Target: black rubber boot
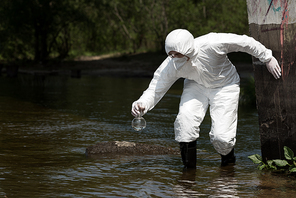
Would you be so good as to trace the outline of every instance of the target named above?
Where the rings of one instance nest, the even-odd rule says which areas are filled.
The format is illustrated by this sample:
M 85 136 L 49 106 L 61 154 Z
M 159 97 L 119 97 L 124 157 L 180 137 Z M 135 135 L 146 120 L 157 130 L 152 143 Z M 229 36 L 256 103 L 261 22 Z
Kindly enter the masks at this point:
M 230 165 L 234 165 L 236 161 L 236 158 L 234 154 L 234 147 L 229 154 L 225 155 L 221 155 L 221 164 L 222 168 L 224 166 Z
M 180 142 L 180 147 L 181 155 L 184 166 L 184 170 L 189 169 L 196 169 L 196 141 L 192 141 L 194 142 Z

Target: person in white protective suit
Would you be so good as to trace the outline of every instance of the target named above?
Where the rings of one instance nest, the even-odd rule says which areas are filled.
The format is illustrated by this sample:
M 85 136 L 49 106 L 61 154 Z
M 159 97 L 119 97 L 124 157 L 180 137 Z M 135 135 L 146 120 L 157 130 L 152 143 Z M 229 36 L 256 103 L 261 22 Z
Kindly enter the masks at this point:
M 131 111 L 133 116 L 143 115 L 153 108 L 160 100 L 177 79 L 181 78 L 185 78 L 183 91 L 180 102 L 178 114 L 174 124 L 175 140 L 180 143 L 181 156 L 185 168 L 196 168 L 196 140 L 199 136 L 200 126 L 210 105 L 211 127 L 209 134 L 212 145 L 221 156 L 221 166 L 235 163 L 234 146 L 236 142 L 237 116 L 240 89 L 239 87 L 240 79 L 235 67 L 228 58 L 227 54 L 231 52 L 245 52 L 257 58 L 262 62 L 266 64 L 268 70 L 277 80 L 281 75 L 281 70 L 276 59 L 272 55 L 272 51 L 254 39 L 245 35 L 239 35 L 227 33 L 211 33 L 195 38 L 189 31 L 182 29 L 176 29 L 168 34 L 165 41 L 165 49 L 168 56 L 154 73 L 154 76 L 148 87 L 137 101 L 133 102 Z

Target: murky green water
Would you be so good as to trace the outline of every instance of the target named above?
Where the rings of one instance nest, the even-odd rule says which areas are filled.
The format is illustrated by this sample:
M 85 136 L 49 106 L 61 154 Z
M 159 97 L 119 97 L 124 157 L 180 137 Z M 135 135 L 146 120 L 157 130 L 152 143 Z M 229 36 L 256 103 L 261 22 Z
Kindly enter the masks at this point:
M 207 116 L 201 130 L 201 137 L 198 141 L 198 151 L 197 170 L 191 173 L 183 173 L 180 156 L 119 156 L 95 158 L 87 158 L 84 154 L 86 147 L 102 141 L 129 141 L 160 145 L 178 148 L 178 144 L 174 141 L 173 122 L 178 110 L 178 104 L 183 82 L 176 83 L 165 97 L 153 111 L 144 116 L 147 122 L 147 128 L 142 132 L 136 132 L 131 128 L 130 123 L 133 118 L 130 114 L 131 102 L 138 98 L 151 79 L 139 78 L 83 77 L 80 80 L 63 76 L 43 76 L 19 75 L 19 77 L 11 79 L 4 77 L 0 77 L 0 197 L 28 197 L 32 198 L 49 197 L 219 197 L 294 197 L 296 190 L 296 183 L 294 178 L 257 171 L 256 166 L 246 157 L 256 153 L 260 154 L 260 145 L 256 110 L 240 108 L 239 117 L 239 122 L 236 151 L 237 163 L 234 167 L 220 168 L 220 157 L 211 146 L 208 135 L 210 120 Z

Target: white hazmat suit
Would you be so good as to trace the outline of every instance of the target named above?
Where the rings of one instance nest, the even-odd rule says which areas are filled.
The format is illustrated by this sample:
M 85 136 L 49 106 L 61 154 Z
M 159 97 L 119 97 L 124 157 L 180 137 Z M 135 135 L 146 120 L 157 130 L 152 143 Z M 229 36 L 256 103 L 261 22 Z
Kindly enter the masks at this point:
M 231 52 L 245 52 L 257 58 L 262 62 L 267 63 L 268 70 L 273 74 L 275 78 L 279 78 L 281 72 L 276 60 L 272 55 L 272 51 L 268 49 L 260 43 L 254 39 L 245 35 L 240 35 L 224 33 L 210 33 L 194 39 L 191 33 L 183 29 L 177 29 L 168 34 L 165 43 L 165 49 L 167 54 L 173 51 L 185 55 L 181 58 L 172 57 L 168 56 L 154 73 L 154 77 L 150 83 L 148 88 L 138 100 L 133 103 L 132 108 L 132 113 L 135 117 L 139 113 L 139 110 L 144 110 L 145 113 L 153 108 L 160 100 L 177 79 L 181 78 L 185 78 L 183 92 L 180 103 L 178 114 L 174 124 L 175 138 L 176 142 L 191 142 L 196 140 L 199 136 L 199 127 L 204 118 L 209 105 L 212 123 L 210 132 L 209 133 L 211 142 L 218 153 L 222 155 L 227 155 L 233 148 L 236 141 L 237 115 L 239 96 L 239 87 L 240 79 L 235 67 L 228 58 L 227 54 Z

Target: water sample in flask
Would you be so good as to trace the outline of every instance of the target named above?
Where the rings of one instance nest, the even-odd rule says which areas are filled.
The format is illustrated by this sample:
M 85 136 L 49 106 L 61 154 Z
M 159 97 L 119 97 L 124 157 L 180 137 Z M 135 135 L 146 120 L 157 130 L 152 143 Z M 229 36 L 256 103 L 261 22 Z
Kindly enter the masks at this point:
M 143 110 L 144 112 L 143 104 L 140 102 L 137 103 L 140 113 L 140 114 L 133 119 L 132 122 L 132 126 L 135 131 L 139 131 L 143 130 L 146 126 L 146 122 L 144 118 L 141 116 L 144 115 Z
M 146 126 L 146 122 L 144 118 L 140 116 L 136 117 L 132 120 L 132 126 L 135 131 L 139 131 L 143 130 Z

